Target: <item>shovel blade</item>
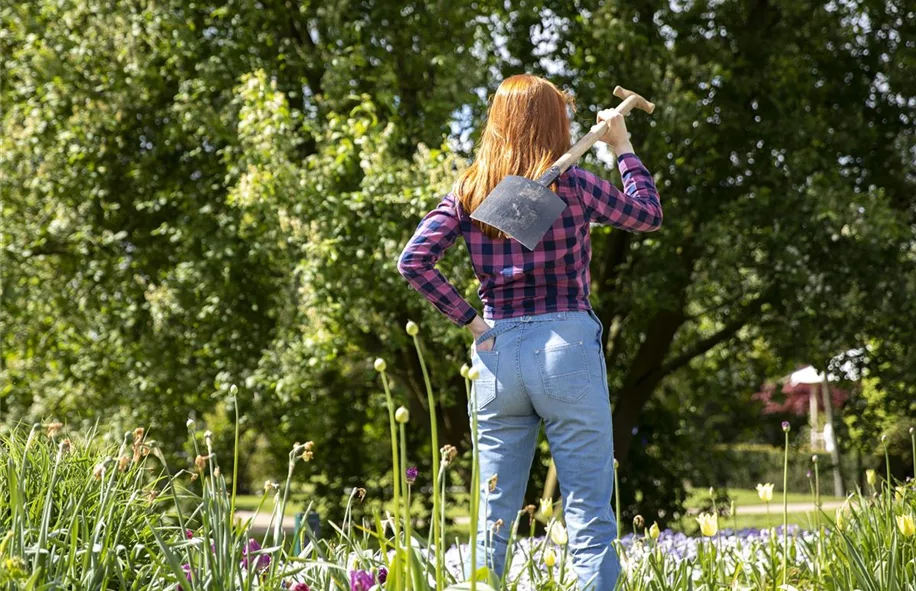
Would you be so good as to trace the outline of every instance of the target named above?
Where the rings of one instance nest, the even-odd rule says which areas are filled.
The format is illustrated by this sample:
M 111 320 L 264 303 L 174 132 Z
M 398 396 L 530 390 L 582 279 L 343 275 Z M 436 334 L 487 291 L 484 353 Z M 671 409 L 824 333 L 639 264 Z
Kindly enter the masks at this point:
M 473 213 L 471 218 L 498 229 L 519 242 L 529 250 L 533 250 L 566 207 L 566 203 L 550 189 L 535 181 L 519 176 L 511 175 L 501 181 Z

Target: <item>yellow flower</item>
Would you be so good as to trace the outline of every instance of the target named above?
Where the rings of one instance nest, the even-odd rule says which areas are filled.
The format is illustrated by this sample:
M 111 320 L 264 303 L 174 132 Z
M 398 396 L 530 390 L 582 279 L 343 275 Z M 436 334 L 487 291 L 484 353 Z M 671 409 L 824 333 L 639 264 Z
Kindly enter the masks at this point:
M 549 528 L 549 537 L 556 545 L 563 546 L 568 542 L 568 535 L 566 529 L 562 523 L 554 521 Z
M 700 526 L 700 529 L 703 535 L 709 537 L 716 535 L 718 528 L 717 515 L 707 513 L 703 513 L 696 519 Z
M 846 506 L 845 505 L 836 510 L 836 526 L 838 530 L 844 530 L 847 524 Z
M 540 513 L 545 519 L 549 519 L 553 514 L 553 506 L 552 499 L 548 498 L 543 498 L 545 499 L 540 499 Z
M 551 549 L 547 549 L 544 553 L 543 559 L 544 563 L 548 568 L 552 568 L 555 564 L 557 558 L 555 552 Z
M 906 491 L 906 487 L 904 486 L 896 486 L 895 489 L 895 499 L 899 501 L 903 501 Z
M 907 515 L 903 516 L 896 516 L 898 528 L 904 537 L 911 537 L 916 535 L 916 522 L 912 515 Z
M 397 422 L 401 423 L 405 423 L 409 421 L 409 410 L 402 406 L 397 409 L 395 413 L 395 418 Z
M 763 502 L 768 503 L 772 501 L 774 485 L 773 483 L 762 484 L 758 483 L 756 487 L 759 497 Z
M 653 540 L 657 540 L 660 535 L 660 530 L 657 522 L 654 522 L 649 529 L 649 535 Z
M 869 485 L 875 487 L 877 480 L 876 471 L 872 469 L 868 469 L 870 470 L 866 470 L 866 480 Z

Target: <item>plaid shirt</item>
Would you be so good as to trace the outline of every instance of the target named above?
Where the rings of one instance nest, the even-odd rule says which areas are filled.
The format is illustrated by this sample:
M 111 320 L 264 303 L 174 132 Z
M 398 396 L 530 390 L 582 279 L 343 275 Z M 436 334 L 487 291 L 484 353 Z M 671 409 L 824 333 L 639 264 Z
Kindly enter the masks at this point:
M 475 273 L 480 282 L 479 295 L 484 305 L 484 318 L 500 319 L 554 312 L 589 310 L 590 262 L 591 258 L 590 223 L 605 224 L 625 230 L 646 232 L 657 230 L 662 222 L 662 209 L 653 179 L 636 154 L 619 155 L 618 164 L 625 189 L 623 193 L 610 183 L 583 169 L 572 167 L 559 177 L 556 192 L 568 205 L 532 252 L 513 239 L 490 239 L 477 228 L 452 193 L 445 196 L 438 207 L 425 216 L 400 256 L 398 269 L 408 282 L 457 325 L 464 326 L 474 319 L 476 311 L 443 276 L 436 268 L 436 263 L 460 235 L 464 237 Z

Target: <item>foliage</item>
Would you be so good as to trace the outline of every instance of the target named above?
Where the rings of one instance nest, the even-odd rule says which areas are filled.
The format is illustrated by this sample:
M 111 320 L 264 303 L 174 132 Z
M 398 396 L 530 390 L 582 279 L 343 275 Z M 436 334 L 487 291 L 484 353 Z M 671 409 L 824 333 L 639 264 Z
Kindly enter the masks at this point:
M 914 244 L 914 45 L 916 20 L 903 0 L 797 3 L 770 0 L 620 3 L 537 0 L 523 4 L 460 0 L 445 3 L 361 1 L 344 8 L 303 0 L 262 4 L 240 0 L 190 4 L 173 0 L 138 6 L 101 0 L 21 0 L 0 7 L 2 55 L 3 288 L 0 399 L 5 420 L 59 418 L 85 428 L 102 417 L 124 429 L 148 420 L 174 459 L 189 460 L 179 435 L 188 408 L 196 418 L 239 410 L 244 442 L 262 438 L 268 464 L 283 466 L 291 442 L 303 432 L 320 448 L 340 450 L 313 484 L 339 516 L 350 489 L 384 460 L 383 395 L 369 380 L 369 359 L 382 355 L 389 361 L 395 399 L 423 417 L 427 405 L 418 359 L 400 329 L 409 318 L 424 326 L 443 442 L 467 448 L 466 400 L 461 380 L 450 370 L 464 359 L 468 340 L 400 281 L 394 267 L 401 245 L 466 163 L 490 93 L 504 75 L 524 70 L 547 75 L 573 92 L 580 107 L 575 126 L 584 130 L 617 83 L 641 92 L 660 106 L 653 116 L 636 115 L 628 122 L 639 154 L 655 174 L 665 208 L 665 228 L 649 237 L 595 228 L 592 301 L 607 330 L 607 357 L 625 505 L 652 497 L 655 507 L 677 511 L 684 498 L 682 483 L 707 469 L 706 443 L 760 437 L 755 405 L 742 404 L 764 379 L 784 374 L 802 360 L 823 368 L 837 352 L 869 344 L 869 354 L 857 360 L 883 395 L 858 399 L 862 443 L 889 426 L 876 412 L 912 418 L 916 292 Z M 440 268 L 475 303 L 472 272 L 464 254 L 447 255 Z M 584 164 L 611 177 L 599 159 L 589 155 Z M 232 382 L 244 386 L 237 400 L 227 395 Z M 413 445 L 427 445 L 418 429 L 409 434 Z

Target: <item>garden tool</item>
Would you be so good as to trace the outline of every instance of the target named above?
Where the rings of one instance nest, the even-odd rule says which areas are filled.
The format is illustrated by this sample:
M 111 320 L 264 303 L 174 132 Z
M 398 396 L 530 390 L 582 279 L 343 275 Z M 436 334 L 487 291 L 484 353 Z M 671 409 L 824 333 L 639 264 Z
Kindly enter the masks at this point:
M 529 250 L 533 250 L 566 207 L 566 203 L 549 186 L 570 167 L 606 133 L 608 126 L 604 121 L 591 127 L 590 131 L 552 165 L 545 173 L 535 180 L 513 175 L 505 177 L 484 200 L 472 214 L 471 218 L 496 228 L 522 244 Z M 656 106 L 638 94 L 617 86 L 612 94 L 624 100 L 614 110 L 626 116 L 633 108 L 639 108 L 651 114 Z

